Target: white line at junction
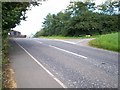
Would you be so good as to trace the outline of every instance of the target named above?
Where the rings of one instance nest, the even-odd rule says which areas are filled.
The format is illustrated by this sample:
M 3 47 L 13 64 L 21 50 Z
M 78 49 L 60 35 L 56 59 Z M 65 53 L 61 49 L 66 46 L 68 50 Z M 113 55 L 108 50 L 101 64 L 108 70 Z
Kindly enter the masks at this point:
M 60 41 L 71 44 L 75 44 L 74 45 L 77 43 L 68 41 L 58 39 L 54 39 L 52 40 Z

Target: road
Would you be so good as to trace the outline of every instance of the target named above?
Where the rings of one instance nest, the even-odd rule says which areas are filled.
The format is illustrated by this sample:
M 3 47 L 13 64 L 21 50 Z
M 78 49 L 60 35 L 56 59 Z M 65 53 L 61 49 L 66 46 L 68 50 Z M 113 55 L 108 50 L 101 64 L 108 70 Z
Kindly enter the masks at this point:
M 105 50 L 99 49 L 94 48 L 73 43 L 66 42 L 64 41 L 48 39 L 28 38 L 24 39 L 20 38 L 15 38 L 17 39 L 11 39 L 10 42 L 11 47 L 9 51 L 11 65 L 15 73 L 15 78 L 17 85 L 18 88 L 117 88 L 118 86 L 118 53 Z

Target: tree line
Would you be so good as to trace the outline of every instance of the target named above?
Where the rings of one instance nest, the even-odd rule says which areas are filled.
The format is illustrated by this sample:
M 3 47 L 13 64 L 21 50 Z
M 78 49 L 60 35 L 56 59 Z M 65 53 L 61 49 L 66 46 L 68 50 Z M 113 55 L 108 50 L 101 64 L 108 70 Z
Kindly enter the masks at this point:
M 91 35 L 100 34 L 104 34 L 113 32 L 117 32 L 119 31 L 118 26 L 118 19 L 119 13 L 118 13 L 120 2 L 118 1 L 110 2 L 106 2 L 103 4 L 99 5 L 95 5 L 95 3 L 89 1 L 87 2 L 73 1 L 75 2 L 70 2 L 69 6 L 63 11 L 61 11 L 56 14 L 51 14 L 49 13 L 45 18 L 43 24 L 43 28 L 34 35 L 35 37 L 44 36 L 51 36 L 55 35 L 66 36 L 77 36 L 89 34 Z

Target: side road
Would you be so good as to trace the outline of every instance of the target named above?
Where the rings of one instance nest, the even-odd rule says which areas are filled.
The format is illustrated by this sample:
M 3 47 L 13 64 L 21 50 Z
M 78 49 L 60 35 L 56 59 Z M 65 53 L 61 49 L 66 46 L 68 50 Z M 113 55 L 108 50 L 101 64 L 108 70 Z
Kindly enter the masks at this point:
M 62 88 L 62 86 L 57 82 L 41 67 L 32 59 L 34 58 L 32 58 L 22 49 L 20 49 L 22 48 L 18 46 L 15 41 L 11 41 L 10 46 L 11 44 L 11 47 L 9 51 L 10 53 L 10 59 L 11 65 L 15 73 L 15 80 L 17 84 L 17 88 Z
M 89 42 L 90 41 L 96 38 L 86 38 L 84 39 L 51 39 L 49 40 L 54 40 L 63 42 L 73 44 L 77 44 L 78 45 L 90 47 L 88 44 Z

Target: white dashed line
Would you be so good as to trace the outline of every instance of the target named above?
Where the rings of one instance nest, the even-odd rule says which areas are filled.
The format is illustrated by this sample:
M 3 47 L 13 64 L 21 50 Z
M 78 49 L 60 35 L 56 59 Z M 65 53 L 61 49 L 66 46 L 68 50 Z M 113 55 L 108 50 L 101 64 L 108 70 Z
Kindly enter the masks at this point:
M 64 88 L 68 88 L 58 79 L 48 70 L 36 59 L 24 48 L 19 44 L 16 42 L 28 55 L 40 66 L 49 74 L 52 78 Z
M 82 55 L 77 54 L 73 52 L 62 49 L 51 45 L 48 45 L 51 47 L 57 49 L 61 51 L 63 51 L 76 56 L 81 57 L 85 59 L 86 59 L 88 58 Z

